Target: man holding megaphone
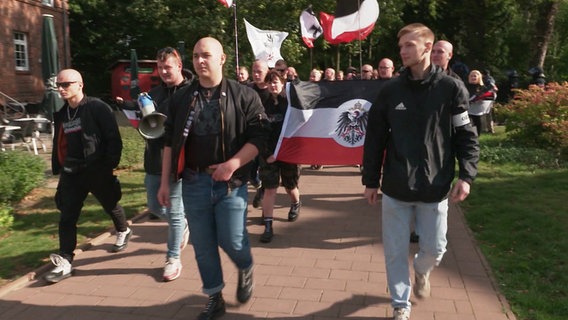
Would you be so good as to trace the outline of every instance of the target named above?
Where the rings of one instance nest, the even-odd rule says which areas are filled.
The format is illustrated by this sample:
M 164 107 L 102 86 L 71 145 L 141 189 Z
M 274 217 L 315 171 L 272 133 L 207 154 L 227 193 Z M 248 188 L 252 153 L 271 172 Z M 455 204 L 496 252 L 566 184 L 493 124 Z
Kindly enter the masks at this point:
M 161 85 L 154 87 L 147 93 L 139 94 L 138 105 L 132 101 L 126 101 L 119 97 L 115 97 L 120 108 L 128 110 L 141 110 L 143 117 L 138 128 L 140 133 L 146 140 L 144 155 L 145 181 L 144 181 L 147 192 L 147 205 L 151 213 L 156 215 L 168 221 L 169 228 L 168 233 L 166 263 L 163 275 L 164 281 L 171 281 L 176 279 L 180 276 L 182 268 L 180 253 L 187 243 L 189 238 L 189 231 L 181 197 L 181 181 L 171 181 L 170 190 L 171 207 L 165 207 L 160 205 L 157 198 L 157 193 L 160 186 L 162 163 L 162 154 L 164 146 L 163 136 L 163 123 L 168 113 L 168 104 L 164 102 L 179 89 L 188 85 L 193 77 L 190 72 L 187 79 L 184 75 L 181 56 L 177 50 L 171 47 L 167 47 L 158 51 L 156 59 L 158 71 L 162 81 Z

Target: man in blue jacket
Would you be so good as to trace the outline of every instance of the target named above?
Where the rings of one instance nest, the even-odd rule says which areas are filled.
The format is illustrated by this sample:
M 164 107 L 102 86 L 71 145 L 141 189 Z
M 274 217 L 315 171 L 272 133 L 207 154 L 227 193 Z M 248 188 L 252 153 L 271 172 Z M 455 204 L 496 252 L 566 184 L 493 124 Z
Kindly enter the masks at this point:
M 429 274 L 441 261 L 446 248 L 448 201 L 460 202 L 468 196 L 471 184 L 477 173 L 477 164 L 479 157 L 479 147 L 476 133 L 468 118 L 468 94 L 462 82 L 445 74 L 440 67 L 431 64 L 430 59 L 434 38 L 432 31 L 422 24 L 410 24 L 398 32 L 400 55 L 405 69 L 400 76 L 385 83 L 370 111 L 364 149 L 362 182 L 366 187 L 364 194 L 370 205 L 377 202 L 379 185 L 382 192 L 382 228 L 388 286 L 391 297 L 395 320 L 410 320 L 410 301 L 411 287 L 410 272 L 408 263 L 410 226 L 412 218 L 416 217 L 416 227 L 420 235 L 419 250 L 413 261 L 415 274 L 414 293 L 419 299 L 430 296 Z M 451 187 L 455 173 L 455 159 L 459 165 L 458 181 Z

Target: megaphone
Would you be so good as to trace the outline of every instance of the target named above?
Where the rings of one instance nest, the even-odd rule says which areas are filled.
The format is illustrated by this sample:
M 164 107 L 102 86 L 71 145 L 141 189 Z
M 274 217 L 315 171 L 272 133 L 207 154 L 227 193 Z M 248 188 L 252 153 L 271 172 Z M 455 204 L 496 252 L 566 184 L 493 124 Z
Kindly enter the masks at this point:
M 160 137 L 164 134 L 164 123 L 167 117 L 163 114 L 155 111 L 155 106 L 153 101 L 151 97 L 145 92 L 139 94 L 137 101 L 140 109 L 142 113 L 142 118 L 139 124 L 138 129 L 139 133 L 146 139 L 156 139 Z

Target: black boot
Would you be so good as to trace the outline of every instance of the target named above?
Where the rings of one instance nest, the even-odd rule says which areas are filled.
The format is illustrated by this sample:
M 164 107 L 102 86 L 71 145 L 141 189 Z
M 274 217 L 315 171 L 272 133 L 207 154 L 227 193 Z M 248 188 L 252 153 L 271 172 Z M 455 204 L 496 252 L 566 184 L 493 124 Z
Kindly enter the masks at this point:
M 419 241 L 419 235 L 414 231 L 413 230 L 410 236 L 410 242 L 413 243 L 418 243 Z
M 253 289 L 253 264 L 249 268 L 245 269 L 240 269 L 238 272 L 238 279 L 237 296 L 237 300 L 241 303 L 246 303 L 251 298 Z
M 219 293 L 209 296 L 209 300 L 204 310 L 200 314 L 197 319 L 200 320 L 211 320 L 216 319 L 221 316 L 225 314 L 225 302 L 222 296 L 221 291 Z
M 264 243 L 270 243 L 273 237 L 273 231 L 272 224 L 273 226 L 273 221 L 271 218 L 270 220 L 266 220 L 264 221 L 265 229 L 263 234 L 261 235 L 260 240 L 260 241 Z
M 297 202 L 292 204 L 290 210 L 288 214 L 288 221 L 292 221 L 290 222 L 297 220 L 298 217 L 300 213 L 301 206 L 301 202 Z

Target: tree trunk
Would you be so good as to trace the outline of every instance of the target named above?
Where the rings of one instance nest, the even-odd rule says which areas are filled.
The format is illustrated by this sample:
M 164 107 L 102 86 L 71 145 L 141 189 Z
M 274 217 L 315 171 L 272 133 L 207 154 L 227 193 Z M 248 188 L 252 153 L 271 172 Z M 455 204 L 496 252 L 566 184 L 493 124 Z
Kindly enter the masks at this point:
M 543 3 L 540 11 L 541 13 L 540 17 L 542 17 L 536 25 L 536 32 L 535 36 L 536 50 L 533 61 L 534 65 L 543 68 L 548 48 L 554 29 L 554 24 L 559 8 L 560 0 L 552 0 Z

